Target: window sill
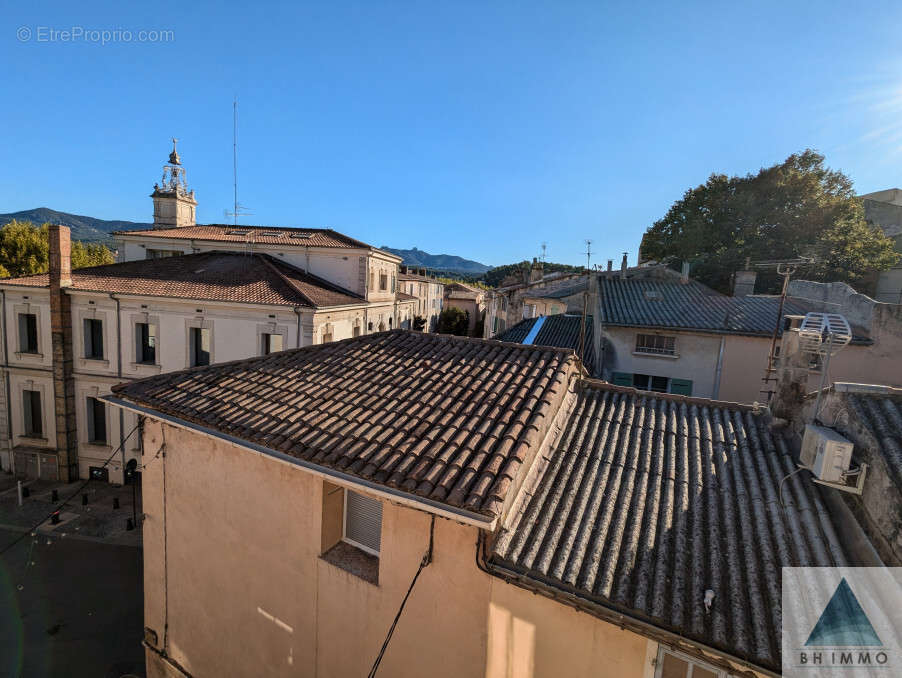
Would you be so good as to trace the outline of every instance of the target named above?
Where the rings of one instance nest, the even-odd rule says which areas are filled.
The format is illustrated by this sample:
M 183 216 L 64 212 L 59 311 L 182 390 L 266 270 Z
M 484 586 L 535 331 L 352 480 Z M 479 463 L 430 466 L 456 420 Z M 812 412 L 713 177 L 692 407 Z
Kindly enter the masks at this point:
M 41 435 L 21 434 L 16 437 L 29 441 L 40 441 L 47 442 L 49 439 Z
M 322 554 L 321 559 L 330 564 L 373 585 L 378 586 L 379 558 L 363 551 L 343 541 L 339 542 Z
M 79 360 L 82 366 L 102 366 L 108 368 L 110 364 L 108 359 L 100 358 L 81 357 Z
M 132 371 L 141 371 L 148 372 L 157 373 L 161 372 L 161 365 L 154 363 L 140 363 L 134 362 L 130 364 Z
M 44 355 L 42 353 L 25 351 L 17 351 L 13 354 L 19 359 L 34 359 L 39 360 L 43 359 Z
M 681 356 L 678 354 L 663 354 L 649 353 L 638 351 L 633 351 L 632 355 L 639 357 L 656 358 L 660 358 L 674 360 L 679 358 Z

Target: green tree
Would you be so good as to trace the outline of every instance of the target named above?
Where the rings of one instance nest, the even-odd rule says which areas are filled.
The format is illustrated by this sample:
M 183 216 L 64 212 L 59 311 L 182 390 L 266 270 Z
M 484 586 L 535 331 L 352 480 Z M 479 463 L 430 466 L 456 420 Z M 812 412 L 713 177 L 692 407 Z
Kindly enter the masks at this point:
M 413 329 L 417 331 L 424 331 L 426 324 L 426 319 L 422 316 L 416 315 L 413 320 Z
M 678 268 L 683 261 L 691 262 L 693 277 L 723 292 L 729 292 L 732 272 L 744 268 L 746 258 L 755 261 L 814 256 L 815 263 L 799 271 L 806 279 L 863 283 L 871 273 L 889 268 L 898 260 L 891 241 L 880 229 L 865 223 L 861 201 L 854 196 L 852 181 L 841 172 L 825 167 L 823 155 L 809 149 L 752 175 L 727 177 L 721 174 L 712 174 L 705 184 L 689 190 L 644 235 L 641 247 L 642 259 L 660 261 Z
M 448 307 L 443 310 L 439 317 L 437 329 L 439 333 L 456 335 L 461 336 L 467 336 L 469 328 L 469 314 L 461 309 L 454 307 Z
M 49 267 L 49 225 L 36 226 L 30 222 L 14 220 L 0 228 L 0 277 L 19 277 L 46 272 Z M 72 244 L 71 257 L 73 269 L 114 263 L 113 253 L 101 243 L 83 243 L 76 241 Z

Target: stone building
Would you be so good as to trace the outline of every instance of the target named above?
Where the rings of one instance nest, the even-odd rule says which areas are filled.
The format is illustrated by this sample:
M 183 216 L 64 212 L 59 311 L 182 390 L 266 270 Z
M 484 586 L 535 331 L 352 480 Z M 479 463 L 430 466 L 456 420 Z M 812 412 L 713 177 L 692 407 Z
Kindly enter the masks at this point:
M 418 269 L 410 267 L 402 266 L 399 276 L 399 288 L 401 292 L 416 298 L 417 302 L 414 307 L 414 316 L 420 316 L 425 322 L 424 331 L 432 332 L 436 330 L 440 314 L 444 306 L 444 284 L 435 278 L 427 275 L 425 269 Z

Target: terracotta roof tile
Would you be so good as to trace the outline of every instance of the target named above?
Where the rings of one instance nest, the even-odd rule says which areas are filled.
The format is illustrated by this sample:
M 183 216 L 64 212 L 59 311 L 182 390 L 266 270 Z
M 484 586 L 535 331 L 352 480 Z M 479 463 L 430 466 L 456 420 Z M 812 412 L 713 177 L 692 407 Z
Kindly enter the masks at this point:
M 183 256 L 141 260 L 75 270 L 72 274 L 72 289 L 77 290 L 201 300 L 229 301 L 258 304 L 325 307 L 366 303 L 362 297 L 283 262 L 262 254 L 249 255 L 225 252 L 210 252 Z M 48 287 L 48 274 L 0 280 L 0 285 Z
M 512 478 L 519 472 L 527 451 L 541 443 L 553 417 L 563 403 L 570 376 L 576 374 L 576 356 L 565 350 L 397 330 L 245 360 L 166 374 L 114 387 L 114 393 L 144 406 L 309 461 L 455 507 L 468 509 L 493 519 L 499 513 Z

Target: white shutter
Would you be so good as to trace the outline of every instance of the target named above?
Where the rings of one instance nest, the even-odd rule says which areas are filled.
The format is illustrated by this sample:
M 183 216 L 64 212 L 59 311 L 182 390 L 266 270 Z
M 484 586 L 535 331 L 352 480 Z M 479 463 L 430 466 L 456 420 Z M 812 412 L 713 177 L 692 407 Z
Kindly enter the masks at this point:
M 346 489 L 345 506 L 344 537 L 346 541 L 374 555 L 379 555 L 381 538 L 382 502 Z

